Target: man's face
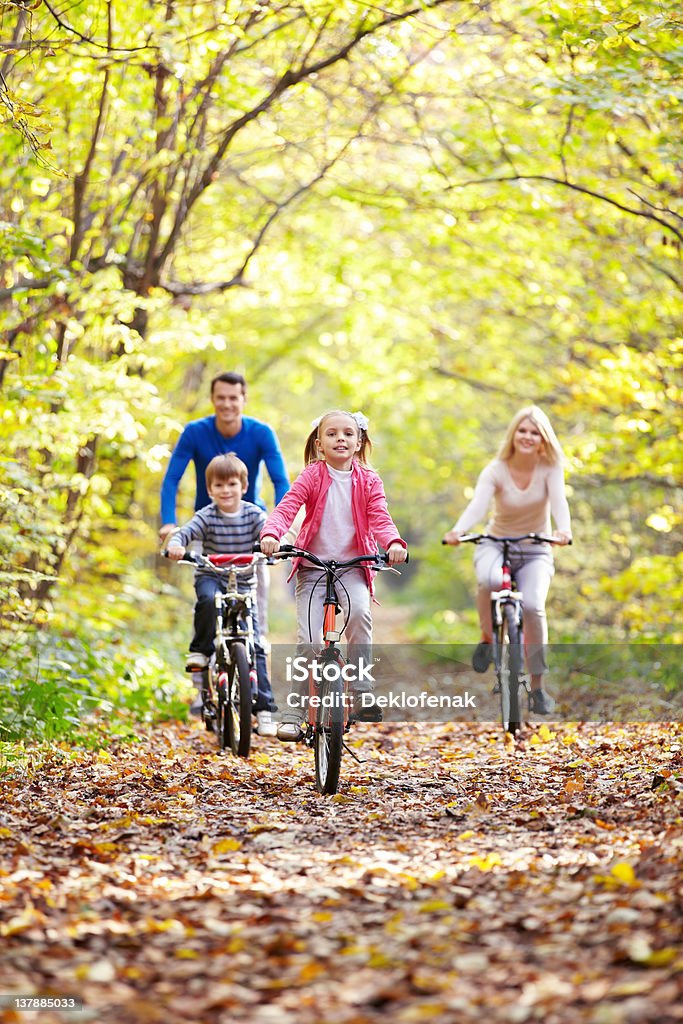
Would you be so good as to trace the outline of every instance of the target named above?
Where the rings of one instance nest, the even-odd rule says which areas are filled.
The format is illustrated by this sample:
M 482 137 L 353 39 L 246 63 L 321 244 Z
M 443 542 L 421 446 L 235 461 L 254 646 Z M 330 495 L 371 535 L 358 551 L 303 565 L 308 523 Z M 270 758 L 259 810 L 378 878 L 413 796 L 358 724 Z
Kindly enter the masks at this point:
M 211 398 L 215 410 L 217 426 L 221 430 L 227 430 L 234 433 L 239 431 L 246 399 L 240 384 L 234 384 L 218 381 L 214 386 Z

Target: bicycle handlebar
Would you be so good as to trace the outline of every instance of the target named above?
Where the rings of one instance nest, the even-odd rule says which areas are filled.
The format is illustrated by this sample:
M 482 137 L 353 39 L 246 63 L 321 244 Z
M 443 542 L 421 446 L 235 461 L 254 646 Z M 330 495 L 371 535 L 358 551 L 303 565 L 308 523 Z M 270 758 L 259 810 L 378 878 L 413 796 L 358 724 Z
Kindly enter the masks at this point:
M 510 543 L 519 542 L 525 540 L 530 540 L 536 543 L 562 544 L 557 538 L 535 533 L 530 533 L 514 537 L 496 537 L 483 532 L 478 534 L 465 534 L 459 538 L 459 543 L 478 543 L 483 540 L 490 540 L 498 542 L 506 542 Z M 569 539 L 566 545 L 571 545 L 573 540 Z M 442 539 L 442 545 L 447 545 L 447 541 Z
M 186 550 L 183 558 L 178 560 L 178 564 L 191 564 L 197 567 L 207 568 L 218 571 L 224 571 L 228 568 L 233 568 L 238 572 L 250 568 L 260 561 L 267 561 L 266 557 L 259 550 L 252 553 L 237 553 L 233 554 L 221 553 L 206 555 L 197 552 Z M 163 557 L 169 558 L 167 549 L 162 552 Z
M 346 568 L 367 563 L 366 567 L 378 571 L 390 567 L 393 571 L 398 572 L 393 566 L 389 566 L 387 552 L 383 555 L 376 553 L 360 555 L 347 560 L 339 561 L 334 559 L 324 560 L 314 553 L 294 545 L 284 545 L 269 557 L 274 558 L 304 558 L 320 568 L 325 569 L 331 568 L 336 569 Z

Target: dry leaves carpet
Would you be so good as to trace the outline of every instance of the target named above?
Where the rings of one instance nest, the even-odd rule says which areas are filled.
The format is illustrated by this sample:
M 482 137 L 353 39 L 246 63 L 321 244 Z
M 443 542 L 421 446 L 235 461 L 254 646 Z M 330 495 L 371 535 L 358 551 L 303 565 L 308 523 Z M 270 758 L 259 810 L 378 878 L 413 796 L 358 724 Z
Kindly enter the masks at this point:
M 93 753 L 55 748 L 48 758 L 4 774 L 0 827 L 0 993 L 75 996 L 84 1002 L 82 1013 L 0 1011 L 0 1021 L 196 1024 L 350 1024 L 478 1021 L 610 1024 L 683 1021 L 681 755 L 682 726 L 541 726 L 529 730 L 518 744 L 505 746 L 498 728 L 456 724 L 359 726 L 351 736 L 360 763 L 345 755 L 340 792 L 334 799 L 314 793 L 312 752 L 256 737 L 249 762 L 218 754 L 212 737 L 197 726 L 166 726 L 140 735 L 140 743 Z

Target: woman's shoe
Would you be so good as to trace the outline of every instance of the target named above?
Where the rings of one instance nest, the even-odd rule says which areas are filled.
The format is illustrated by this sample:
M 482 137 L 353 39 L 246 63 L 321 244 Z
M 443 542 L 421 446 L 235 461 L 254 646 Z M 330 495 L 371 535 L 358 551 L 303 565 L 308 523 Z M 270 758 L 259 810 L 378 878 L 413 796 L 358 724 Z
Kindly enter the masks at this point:
M 545 690 L 539 689 L 537 690 L 532 690 L 530 694 L 530 709 L 532 713 L 543 715 L 547 715 L 552 714 L 555 709 L 556 702 Z
M 476 647 L 472 657 L 472 666 L 477 673 L 485 673 L 492 661 L 492 645 L 490 642 L 482 641 Z

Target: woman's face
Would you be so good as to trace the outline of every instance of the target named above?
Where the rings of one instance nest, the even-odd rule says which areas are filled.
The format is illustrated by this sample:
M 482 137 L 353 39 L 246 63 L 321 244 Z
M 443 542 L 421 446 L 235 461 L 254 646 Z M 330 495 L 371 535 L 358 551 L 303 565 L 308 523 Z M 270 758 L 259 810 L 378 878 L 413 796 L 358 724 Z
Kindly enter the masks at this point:
M 539 455 L 543 447 L 543 438 L 538 427 L 530 418 L 526 417 L 518 425 L 513 436 L 513 448 L 514 452 L 527 455 Z

